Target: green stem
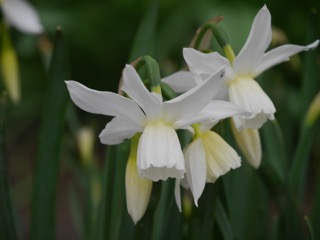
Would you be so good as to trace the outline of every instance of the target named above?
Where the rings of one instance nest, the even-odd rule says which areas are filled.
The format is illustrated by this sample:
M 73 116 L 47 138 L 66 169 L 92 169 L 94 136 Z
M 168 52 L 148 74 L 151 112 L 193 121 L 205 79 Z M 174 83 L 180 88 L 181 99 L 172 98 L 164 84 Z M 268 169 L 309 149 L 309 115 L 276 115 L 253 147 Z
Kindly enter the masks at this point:
M 212 33 L 225 53 L 225 55 L 231 63 L 233 62 L 236 57 L 234 52 L 230 44 L 227 36 L 223 28 L 216 23 L 210 22 L 208 22 L 201 28 L 199 33 L 195 41 L 194 48 L 197 49 L 199 48 L 202 40 L 208 30 L 213 32 Z
M 151 91 L 155 92 L 161 95 L 161 80 L 159 67 L 157 63 L 152 57 L 148 56 L 144 56 L 140 58 L 135 67 L 137 70 L 138 71 L 143 66 L 147 67 L 146 68 L 147 74 L 150 84 Z

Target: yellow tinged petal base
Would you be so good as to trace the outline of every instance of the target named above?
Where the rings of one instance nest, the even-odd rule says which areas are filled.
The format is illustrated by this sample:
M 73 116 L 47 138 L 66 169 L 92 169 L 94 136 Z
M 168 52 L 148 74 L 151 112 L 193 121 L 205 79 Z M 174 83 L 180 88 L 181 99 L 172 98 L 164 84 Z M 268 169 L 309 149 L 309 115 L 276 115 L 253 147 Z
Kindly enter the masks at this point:
M 139 177 L 138 172 L 136 160 L 136 155 L 130 154 L 127 165 L 126 170 L 126 199 L 128 212 L 135 224 L 141 219 L 145 212 L 147 208 L 152 189 L 152 182 L 151 180 Z

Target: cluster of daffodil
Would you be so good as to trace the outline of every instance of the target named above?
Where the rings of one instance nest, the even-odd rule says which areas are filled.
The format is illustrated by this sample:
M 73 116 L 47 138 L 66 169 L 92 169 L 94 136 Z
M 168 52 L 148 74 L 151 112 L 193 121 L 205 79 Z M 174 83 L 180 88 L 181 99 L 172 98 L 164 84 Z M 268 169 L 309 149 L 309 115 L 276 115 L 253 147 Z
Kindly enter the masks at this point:
M 0 20 L 0 31 L 1 37 L 0 56 L 1 72 L 4 82 L 7 91 L 9 95 L 13 102 L 17 103 L 20 99 L 19 65 L 16 52 L 11 41 L 8 25 L 14 27 L 18 30 L 24 33 L 29 34 L 39 34 L 43 32 L 43 27 L 40 22 L 39 18 L 36 11 L 34 9 L 27 1 L 21 0 L 1 0 L 0 3 L 3 19 Z
M 265 5 L 255 17 L 247 40 L 237 57 L 221 32 L 216 29 L 216 24 L 209 23 L 204 31 L 212 28 L 214 36 L 218 38 L 226 56 L 225 58 L 216 52 L 204 53 L 192 48 L 183 48 L 183 55 L 189 70 L 175 73 L 161 80 L 157 63 L 150 57 L 142 57 L 135 66 L 147 65 L 150 91 L 147 89 L 133 65 L 126 65 L 123 71 L 121 89 L 125 94 L 120 95 L 112 92 L 103 92 L 90 89 L 75 81 L 66 81 L 71 98 L 76 105 L 87 112 L 106 115 L 115 117 L 106 126 L 99 136 L 101 143 L 109 145 L 118 144 L 127 139 L 131 140 L 131 148 L 126 173 L 126 193 L 128 211 L 135 223 L 142 217 L 146 210 L 151 193 L 153 181 L 165 180 L 169 178 L 176 179 L 175 195 L 177 205 L 181 211 L 180 194 L 180 185 L 190 188 L 196 205 L 204 189 L 206 182 L 215 182 L 217 178 L 232 169 L 240 167 L 241 161 L 240 156 L 224 139 L 211 129 L 221 120 L 231 117 L 233 132 L 240 148 L 253 167 L 258 168 L 261 161 L 261 149 L 258 129 L 268 120 L 273 120 L 276 109 L 270 99 L 254 78 L 271 67 L 289 59 L 294 54 L 315 48 L 318 44 L 318 40 L 307 46 L 285 45 L 266 52 L 272 38 L 271 23 L 271 16 Z M 186 129 L 193 134 L 192 140 L 183 150 L 175 130 Z M 181 95 L 165 101 L 161 93 L 161 82 L 165 83 Z

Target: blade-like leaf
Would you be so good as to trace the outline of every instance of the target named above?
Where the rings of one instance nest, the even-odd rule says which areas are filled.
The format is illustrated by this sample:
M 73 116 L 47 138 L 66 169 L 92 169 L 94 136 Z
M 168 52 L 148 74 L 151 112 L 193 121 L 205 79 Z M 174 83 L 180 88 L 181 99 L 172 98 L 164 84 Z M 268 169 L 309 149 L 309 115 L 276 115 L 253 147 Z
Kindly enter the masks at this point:
M 34 183 L 32 205 L 31 230 L 31 236 L 33 240 L 42 239 L 55 239 L 55 205 L 57 186 L 59 171 L 59 156 L 65 118 L 66 107 L 68 102 L 68 95 L 64 80 L 68 79 L 68 70 L 61 29 L 58 28 L 56 32 L 54 47 L 48 78 L 48 84 L 46 92 L 46 98 L 43 107 L 43 111 L 42 120 L 40 128 L 36 163 L 34 177 Z
M 220 200 L 217 203 L 216 210 L 216 214 L 215 212 L 216 217 L 215 218 L 217 222 L 219 228 L 222 234 L 224 240 L 231 240 L 235 237 L 233 237 L 233 233 L 230 222 L 227 215 L 225 210 Z
M 4 132 L 5 120 L 6 94 L 2 94 L 0 98 L 0 239 L 5 239 L 10 240 L 17 239 L 16 228 L 14 218 L 14 212 L 12 208 L 12 203 L 11 199 L 8 179 L 8 175 L 6 163 L 4 156 L 4 152 L 5 136 Z
M 153 46 L 155 33 L 157 16 L 158 6 L 158 2 L 155 0 L 147 11 L 137 31 L 135 39 L 133 44 L 131 53 L 129 58 L 129 62 L 131 62 L 137 58 L 138 57 L 150 54 L 153 50 Z

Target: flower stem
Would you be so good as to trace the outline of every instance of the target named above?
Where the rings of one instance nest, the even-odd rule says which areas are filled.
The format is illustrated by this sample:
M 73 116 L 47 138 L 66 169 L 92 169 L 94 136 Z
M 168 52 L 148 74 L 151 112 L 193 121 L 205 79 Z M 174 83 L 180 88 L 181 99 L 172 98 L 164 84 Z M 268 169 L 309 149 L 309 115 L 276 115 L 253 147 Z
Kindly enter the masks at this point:
M 234 61 L 235 57 L 234 51 L 229 43 L 229 40 L 226 33 L 225 32 L 222 27 L 217 24 L 217 23 L 221 21 L 221 19 L 215 21 L 204 24 L 200 29 L 195 40 L 194 47 L 195 49 L 199 49 L 201 43 L 207 32 L 208 31 L 212 31 L 213 36 L 214 35 L 218 42 L 220 46 L 223 50 L 225 55 L 231 63 Z
M 141 57 L 135 66 L 135 67 L 137 71 L 143 66 L 147 67 L 146 68 L 148 80 L 149 80 L 150 84 L 151 91 L 159 94 L 160 96 L 161 94 L 161 79 L 160 74 L 159 67 L 156 61 L 151 57 L 146 55 L 146 56 Z

